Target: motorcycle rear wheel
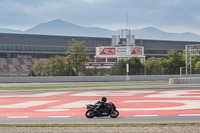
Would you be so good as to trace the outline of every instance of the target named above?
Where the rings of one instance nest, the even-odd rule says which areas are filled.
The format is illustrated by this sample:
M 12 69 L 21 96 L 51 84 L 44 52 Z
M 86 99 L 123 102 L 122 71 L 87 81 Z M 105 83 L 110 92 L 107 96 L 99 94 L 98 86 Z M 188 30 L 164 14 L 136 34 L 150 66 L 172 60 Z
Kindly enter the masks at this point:
M 116 110 L 114 110 L 110 112 L 110 117 L 113 118 L 117 118 L 119 116 L 119 112 Z
M 85 114 L 86 117 L 88 118 L 92 118 L 96 115 L 95 114 L 93 110 L 87 110 Z

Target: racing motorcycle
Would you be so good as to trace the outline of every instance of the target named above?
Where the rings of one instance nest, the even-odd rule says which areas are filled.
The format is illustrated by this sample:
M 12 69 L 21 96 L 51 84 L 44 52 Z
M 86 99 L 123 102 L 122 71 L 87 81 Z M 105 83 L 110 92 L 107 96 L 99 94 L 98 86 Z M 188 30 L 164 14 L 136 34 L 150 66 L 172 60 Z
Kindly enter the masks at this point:
M 88 118 L 98 117 L 109 116 L 112 118 L 117 118 L 119 116 L 119 112 L 116 110 L 116 106 L 111 102 L 110 103 L 106 103 L 104 107 L 104 108 L 101 109 L 97 111 L 94 111 L 97 106 L 97 105 L 88 104 L 86 105 L 87 107 L 87 111 L 85 112 L 85 116 Z

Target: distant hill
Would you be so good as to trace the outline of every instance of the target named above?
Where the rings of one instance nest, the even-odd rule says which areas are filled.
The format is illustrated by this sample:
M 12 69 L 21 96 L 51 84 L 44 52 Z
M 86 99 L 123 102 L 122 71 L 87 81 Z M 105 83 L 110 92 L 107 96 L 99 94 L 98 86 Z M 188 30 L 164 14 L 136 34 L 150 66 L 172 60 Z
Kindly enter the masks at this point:
M 4 28 L 0 28 L 0 33 L 22 33 L 24 31 L 16 30 L 8 29 Z
M 32 28 L 25 31 L 25 33 L 36 34 L 42 34 L 55 35 L 59 35 L 76 36 L 81 36 L 104 37 L 111 37 L 114 33 L 115 35 L 115 31 L 113 31 L 101 28 L 95 27 L 86 27 L 80 26 L 67 22 L 60 20 L 54 20 L 49 22 L 40 24 Z
M 52 35 L 74 36 L 93 37 L 112 37 L 112 35 L 119 35 L 120 31 L 114 31 L 106 29 L 95 27 L 85 27 L 77 25 L 62 20 L 56 19 L 58 20 L 54 20 L 44 23 L 42 23 L 31 28 L 25 31 L 15 30 L 10 29 L 6 29 L 0 28 L 0 32 L 3 33 L 14 33 L 33 34 Z M 164 40 L 168 40 L 187 41 L 200 41 L 200 35 L 195 34 L 187 32 L 185 33 L 171 33 L 165 32 L 153 27 L 148 27 L 146 28 L 140 29 L 136 29 L 131 31 L 132 35 L 134 35 L 139 39 L 147 39 Z
M 145 28 L 136 30 L 132 30 L 132 34 L 137 36 L 135 37 L 138 38 L 151 39 L 162 40 L 170 40 L 187 41 L 200 41 L 200 35 L 194 34 L 189 32 L 183 33 L 171 33 L 165 32 L 153 27 L 149 27 Z

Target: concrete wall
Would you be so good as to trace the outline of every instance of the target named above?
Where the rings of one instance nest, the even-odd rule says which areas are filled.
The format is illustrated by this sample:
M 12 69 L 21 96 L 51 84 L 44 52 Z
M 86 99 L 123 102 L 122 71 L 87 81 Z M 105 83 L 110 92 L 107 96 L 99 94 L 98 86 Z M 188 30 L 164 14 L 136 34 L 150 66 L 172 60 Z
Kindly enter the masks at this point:
M 162 80 L 169 80 L 169 78 L 177 79 L 181 76 L 177 75 L 135 75 L 133 76 L 97 76 L 59 76 L 41 77 L 0 77 L 0 83 L 29 83 L 38 82 L 99 82 L 116 81 L 145 81 Z M 200 77 L 200 75 L 195 75 L 198 76 Z M 188 76 L 190 76 L 189 74 Z
M 169 83 L 170 85 L 175 84 L 200 84 L 200 77 L 187 77 L 183 78 L 171 78 L 169 79 Z
M 179 76 L 177 75 L 146 75 L 148 76 L 142 75 L 138 75 L 134 76 L 127 76 L 129 77 L 123 76 L 63 76 L 45 77 L 0 77 L 0 83 L 17 83 L 40 82 L 83 82 L 94 81 L 99 82 L 116 81 L 141 81 L 158 80 L 167 80 L 170 78 L 175 78 Z

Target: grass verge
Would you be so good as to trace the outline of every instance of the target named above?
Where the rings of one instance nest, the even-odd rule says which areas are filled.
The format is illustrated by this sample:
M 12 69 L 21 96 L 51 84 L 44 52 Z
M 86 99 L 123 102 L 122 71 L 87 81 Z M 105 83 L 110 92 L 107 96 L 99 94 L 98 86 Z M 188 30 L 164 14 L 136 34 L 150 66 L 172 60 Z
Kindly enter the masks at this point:
M 200 123 L 169 123 L 157 124 L 153 123 L 151 124 L 0 124 L 0 127 L 143 127 L 160 126 L 200 126 Z
M 67 88 L 81 88 L 96 87 L 108 87 L 123 86 L 137 86 L 152 85 L 166 85 L 164 84 L 130 84 L 128 85 L 94 85 L 78 86 L 43 86 L 27 87 L 0 87 L 0 90 L 27 90 L 42 89 L 52 89 Z

